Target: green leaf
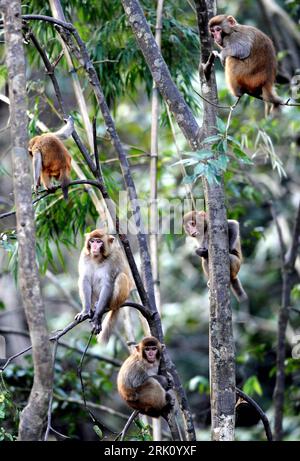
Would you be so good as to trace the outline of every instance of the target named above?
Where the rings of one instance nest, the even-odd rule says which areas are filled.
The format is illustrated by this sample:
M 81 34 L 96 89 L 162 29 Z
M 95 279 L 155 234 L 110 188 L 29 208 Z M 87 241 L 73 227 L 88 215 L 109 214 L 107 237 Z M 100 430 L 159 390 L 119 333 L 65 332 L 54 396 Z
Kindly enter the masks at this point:
M 217 127 L 219 132 L 223 134 L 225 134 L 226 130 L 226 125 L 223 121 L 223 120 L 217 117 Z
M 196 178 L 195 179 L 195 175 L 190 175 L 192 176 L 187 175 L 183 178 L 182 183 L 183 184 L 190 184 L 194 182 Z
M 245 152 L 240 148 L 236 146 L 234 147 L 233 148 L 233 152 L 237 158 L 239 158 L 243 163 L 247 164 L 252 165 L 253 163 L 249 158 Z
M 262 396 L 263 392 L 259 381 L 257 377 L 258 376 L 253 375 L 247 379 L 243 386 L 243 391 L 250 396 L 256 394 L 260 396 Z
M 94 424 L 93 429 L 97 435 L 100 439 L 103 439 L 103 433 L 99 426 L 95 425 Z
M 194 175 L 197 176 L 202 175 L 204 174 L 207 167 L 206 168 L 206 164 L 199 162 L 201 163 L 198 163 L 194 169 Z
M 179 161 L 178 161 L 171 165 L 172 167 L 177 165 L 180 164 L 186 165 L 189 166 L 196 164 L 198 161 L 198 159 L 188 158 L 190 159 L 183 159 Z
M 190 156 L 201 160 L 209 158 L 213 156 L 213 154 L 212 150 L 208 149 L 203 149 L 195 151 L 189 153 Z
M 205 144 L 210 144 L 214 143 L 218 141 L 223 137 L 219 134 L 220 135 L 216 135 L 210 136 L 204 139 L 203 142 Z

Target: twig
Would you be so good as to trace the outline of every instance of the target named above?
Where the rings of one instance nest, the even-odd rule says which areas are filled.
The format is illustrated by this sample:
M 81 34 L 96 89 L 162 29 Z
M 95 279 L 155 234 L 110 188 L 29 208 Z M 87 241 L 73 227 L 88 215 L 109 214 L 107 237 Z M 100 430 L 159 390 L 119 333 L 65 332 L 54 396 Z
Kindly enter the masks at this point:
M 47 426 L 44 437 L 44 441 L 47 441 L 49 434 L 49 433 L 51 426 L 52 412 L 53 392 L 53 386 L 51 389 L 51 395 L 50 397 L 48 409 Z M 58 345 L 58 341 L 56 340 L 54 344 L 53 353 L 53 366 L 52 371 L 53 369 L 53 377 L 52 379 L 54 383 L 55 368 L 55 364 L 57 351 Z
M 130 427 L 130 426 L 134 420 L 138 415 L 139 414 L 139 410 L 134 410 L 134 411 L 130 416 L 124 427 L 120 433 L 119 433 L 115 439 L 115 441 L 120 440 L 120 441 L 124 441 L 124 439 Z
M 120 367 L 122 364 L 122 362 L 116 359 L 98 354 L 88 352 L 87 351 L 86 356 L 92 359 L 105 362 L 112 365 L 116 367 Z M 13 329 L 4 327 L 0 327 L 0 333 L 5 334 L 19 335 L 22 336 L 29 338 L 30 336 L 28 332 L 26 331 Z M 81 355 L 83 352 L 83 350 L 77 347 L 68 344 L 60 340 L 59 341 L 59 346 L 73 351 Z M 23 352 L 24 353 L 27 351 Z
M 103 411 L 114 416 L 116 416 L 126 420 L 128 419 L 128 415 L 125 414 L 115 410 L 106 406 L 89 401 L 86 401 L 86 405 L 97 410 Z M 83 406 L 85 406 L 84 401 L 73 398 L 68 397 L 66 398 L 54 393 L 54 397 L 56 400 L 66 402 Z
M 73 321 L 62 330 L 60 331 L 55 335 L 49 338 L 50 341 L 56 341 L 68 332 L 78 324 L 81 323 L 90 317 L 87 315 L 85 316 L 84 316 L 82 320 L 78 321 Z M 12 361 L 16 358 L 24 354 L 33 348 L 30 346 L 26 348 L 10 357 L 6 360 L 5 364 L 0 367 L 0 371 L 4 371 L 11 362 Z
M 262 422 L 263 423 L 266 435 L 268 441 L 272 441 L 273 439 L 272 433 L 269 421 L 267 416 L 265 413 L 257 403 L 253 399 L 238 388 L 236 388 L 236 392 L 239 397 L 240 397 L 248 403 L 256 410 L 259 415 Z
M 80 380 L 84 406 L 90 417 L 94 425 L 97 425 L 101 431 L 102 433 L 103 429 L 107 430 L 111 433 L 115 434 L 116 433 L 109 428 L 95 416 L 93 412 L 88 408 L 86 400 L 85 391 L 85 387 L 83 381 L 82 374 L 83 362 L 93 336 L 93 333 L 91 333 L 89 339 L 87 343 L 84 351 L 80 360 L 80 362 L 77 371 Z

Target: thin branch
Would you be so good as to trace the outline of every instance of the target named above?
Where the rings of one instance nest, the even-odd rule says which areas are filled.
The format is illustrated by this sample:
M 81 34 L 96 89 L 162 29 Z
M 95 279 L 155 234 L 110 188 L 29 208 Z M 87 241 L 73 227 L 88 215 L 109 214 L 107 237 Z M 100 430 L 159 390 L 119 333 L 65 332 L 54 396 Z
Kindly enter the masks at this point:
M 272 441 L 273 439 L 272 433 L 269 420 L 266 414 L 265 413 L 257 403 L 253 399 L 238 388 L 236 388 L 236 392 L 239 397 L 240 397 L 252 406 L 256 411 L 259 415 L 262 422 L 263 423 L 266 435 L 268 441 Z
M 53 386 L 49 402 L 48 411 L 47 421 L 47 425 L 44 437 L 44 441 L 47 441 L 51 427 L 52 413 L 53 393 Z M 52 379 L 54 383 L 55 368 L 56 354 L 57 356 L 58 341 L 56 340 L 54 344 L 53 353 L 53 367 L 52 369 L 53 375 Z
M 296 258 L 299 246 L 300 226 L 300 201 L 299 203 L 293 233 L 292 242 L 286 254 L 285 249 L 282 232 L 278 222 L 276 214 L 273 206 L 271 203 L 271 209 L 277 230 L 280 244 L 281 258 L 282 286 L 282 299 L 278 319 L 277 343 L 276 362 L 276 379 L 274 393 L 275 419 L 274 426 L 274 437 L 276 441 L 282 440 L 283 428 L 284 400 L 285 396 L 285 368 L 286 346 L 286 333 L 288 324 L 291 299 L 291 292 L 293 284 Z
M 86 401 L 86 405 L 91 408 L 98 410 L 103 411 L 114 416 L 116 416 L 126 420 L 128 419 L 128 415 L 125 414 L 115 410 L 106 406 L 89 401 Z M 83 406 L 85 406 L 84 401 L 73 398 L 67 397 L 63 397 L 59 395 L 54 393 L 54 397 L 56 400 L 66 402 Z
M 115 441 L 120 440 L 120 441 L 124 441 L 124 439 L 132 423 L 138 415 L 139 414 L 139 410 L 134 410 L 134 411 L 130 416 L 123 429 L 122 430 L 115 439 Z
M 86 355 L 88 358 L 108 363 L 116 367 L 120 367 L 122 364 L 122 362 L 114 358 L 109 357 L 101 354 L 95 354 L 87 351 Z M 18 335 L 23 336 L 28 338 L 30 337 L 28 332 L 24 330 L 20 330 L 12 329 L 8 327 L 0 327 L 0 332 L 4 335 L 8 334 L 9 335 Z M 82 355 L 83 350 L 77 347 L 71 345 L 59 339 L 59 345 L 64 348 L 72 351 L 78 354 Z M 27 348 L 21 355 L 27 351 Z M 51 338 L 48 339 L 51 341 Z

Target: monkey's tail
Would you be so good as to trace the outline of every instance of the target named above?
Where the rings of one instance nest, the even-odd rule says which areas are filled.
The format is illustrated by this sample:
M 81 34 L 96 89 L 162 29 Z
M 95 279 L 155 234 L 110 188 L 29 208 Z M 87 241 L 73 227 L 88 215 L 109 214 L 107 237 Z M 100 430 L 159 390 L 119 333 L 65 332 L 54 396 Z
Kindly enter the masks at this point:
M 231 287 L 234 294 L 236 298 L 239 302 L 246 302 L 248 299 L 248 297 L 242 286 L 242 285 L 238 277 L 234 278 L 236 279 L 231 280 Z
M 61 186 L 64 198 L 66 201 L 68 198 L 68 192 L 69 178 L 65 175 L 63 175 L 61 182 Z
M 97 340 L 99 343 L 106 344 L 108 341 L 112 333 L 118 318 L 118 311 L 120 310 L 110 310 L 105 317 L 102 323 L 102 331 L 97 336 Z

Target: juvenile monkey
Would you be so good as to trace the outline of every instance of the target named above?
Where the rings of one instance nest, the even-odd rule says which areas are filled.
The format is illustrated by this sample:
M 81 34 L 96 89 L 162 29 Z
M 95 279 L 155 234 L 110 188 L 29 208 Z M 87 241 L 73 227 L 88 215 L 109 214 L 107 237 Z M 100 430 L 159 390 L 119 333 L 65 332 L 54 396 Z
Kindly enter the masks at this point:
M 205 211 L 190 211 L 183 216 L 183 226 L 186 234 L 197 239 L 199 246 L 196 251 L 196 254 L 202 258 L 202 267 L 206 276 L 209 277 L 208 234 L 208 218 Z M 228 220 L 229 255 L 230 259 L 230 276 L 231 288 L 235 296 L 239 302 L 246 301 L 248 298 L 237 275 L 240 269 L 242 261 L 242 256 L 238 221 L 234 220 Z
M 108 234 L 103 230 L 98 229 L 86 234 L 85 243 L 80 256 L 79 263 L 79 278 L 78 282 L 79 288 L 79 293 L 82 304 L 82 311 L 75 316 L 75 320 L 81 320 L 87 313 L 92 319 L 92 329 L 95 334 L 101 333 L 98 337 L 99 341 L 103 342 L 107 342 L 111 334 L 114 325 L 117 319 L 119 308 L 127 299 L 133 286 L 132 281 L 127 263 L 121 249 L 116 246 L 114 236 Z M 102 317 L 107 311 L 108 313 L 102 328 Z
M 34 185 L 35 193 L 42 182 L 45 188 L 50 191 L 54 188 L 51 183 L 51 178 L 57 179 L 61 184 L 64 197 L 66 200 L 68 197 L 68 185 L 70 180 L 71 160 L 71 156 L 60 139 L 65 139 L 71 135 L 74 129 L 73 121 L 70 116 L 64 128 L 55 133 L 47 133 L 37 136 L 36 136 L 29 141 L 28 150 L 29 153 L 32 157 L 34 180 Z
M 141 413 L 153 417 L 163 416 L 170 410 L 173 405 L 173 400 L 170 393 L 166 391 L 170 388 L 168 379 L 161 375 L 158 375 L 161 353 L 164 347 L 155 337 L 151 336 L 144 338 L 139 344 L 135 345 L 135 349 L 122 365 L 118 375 L 117 382 L 118 390 L 120 395 L 130 407 L 137 410 Z
M 228 87 L 231 92 L 234 96 L 239 97 L 246 93 L 252 96 L 263 99 L 267 103 L 272 103 L 274 108 L 278 108 L 282 101 L 274 91 L 273 86 L 275 81 L 277 65 L 274 46 L 270 38 L 265 34 L 255 27 L 238 24 L 233 16 L 221 15 L 211 18 L 208 25 L 211 34 L 215 42 L 222 51 L 218 54 L 223 65 L 225 64 L 225 74 Z

